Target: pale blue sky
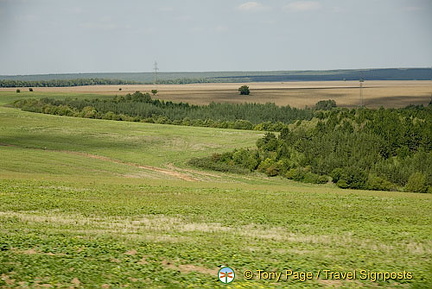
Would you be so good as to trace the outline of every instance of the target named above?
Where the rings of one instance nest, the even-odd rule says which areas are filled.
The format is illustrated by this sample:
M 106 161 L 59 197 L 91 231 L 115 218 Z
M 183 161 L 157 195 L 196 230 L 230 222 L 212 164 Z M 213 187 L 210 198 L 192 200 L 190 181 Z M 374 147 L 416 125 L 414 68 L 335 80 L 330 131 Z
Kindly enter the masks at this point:
M 131 72 L 152 71 L 154 60 L 158 61 L 161 72 L 178 71 L 288 70 L 402 67 L 432 67 L 432 0 L 327 0 L 307 1 L 273 0 L 250 1 L 232 0 L 70 0 L 0 0 L 0 75 L 87 72 Z

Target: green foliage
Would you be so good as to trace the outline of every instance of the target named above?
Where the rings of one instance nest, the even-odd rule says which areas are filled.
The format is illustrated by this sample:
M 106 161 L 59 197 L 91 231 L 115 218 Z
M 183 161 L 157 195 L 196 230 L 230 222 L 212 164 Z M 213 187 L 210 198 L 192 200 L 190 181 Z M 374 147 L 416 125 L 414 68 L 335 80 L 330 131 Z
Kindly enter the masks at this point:
M 276 151 L 277 148 L 279 144 L 279 142 L 276 137 L 274 133 L 267 132 L 265 135 L 261 140 L 260 138 L 257 142 L 257 148 L 263 151 Z
M 328 182 L 328 177 L 326 176 L 321 176 L 317 174 L 315 174 L 309 171 L 311 169 L 309 168 L 293 168 L 288 171 L 285 175 L 288 179 L 291 179 L 295 181 L 314 184 L 324 184 Z
M 194 158 L 188 161 L 188 164 L 199 168 L 208 169 L 221 172 L 232 173 L 241 174 L 245 174 L 249 172 L 249 170 L 230 164 L 226 162 L 218 162 L 213 160 L 218 157 L 213 156 L 212 157 L 198 158 Z
M 333 100 L 320 100 L 322 101 L 318 101 L 315 105 L 315 109 L 318 110 L 330 110 L 337 107 L 336 102 Z
M 79 79 L 60 79 L 38 80 L 6 80 L 4 79 L 0 80 L 0 87 L 66 87 L 77 86 L 100 85 L 116 85 L 137 84 L 140 82 L 115 79 L 88 78 L 81 78 Z
M 396 190 L 406 186 L 406 190 L 418 192 L 427 192 L 432 186 L 432 108 L 410 106 L 402 109 L 335 109 L 321 113 L 318 121 L 299 124 L 299 121 L 289 128 L 285 126 L 280 129 L 280 133 L 278 137 L 273 133 L 267 133 L 256 142 L 257 149 L 248 151 L 258 163 L 256 167 L 258 171 L 270 176 L 280 175 L 296 181 L 311 183 L 326 183 L 329 175 L 338 187 L 357 189 L 386 190 Z M 324 101 L 322 109 L 328 103 Z
M 295 109 L 288 107 L 278 107 L 273 104 L 220 104 L 212 103 L 207 106 L 200 106 L 156 100 L 152 99 L 149 93 L 137 92 L 102 100 L 95 99 L 87 100 L 70 99 L 60 100 L 44 98 L 39 100 L 30 98 L 16 101 L 14 105 L 28 111 L 89 118 L 151 123 L 251 130 L 274 130 L 282 132 L 277 136 L 273 133 L 266 133 L 264 137 L 256 142 L 257 148 L 239 152 L 235 156 L 220 162 L 215 167 L 209 158 L 200 163 L 196 160 L 198 166 L 220 170 L 235 167 L 248 170 L 257 170 L 271 176 L 279 175 L 308 183 L 325 183 L 328 175 L 332 177 L 335 184 L 344 188 L 384 190 L 400 189 L 406 186 L 411 176 L 418 172 L 425 176 L 424 187 L 415 187 L 415 191 L 428 191 L 432 184 L 432 107 L 412 106 L 401 109 L 353 109 L 335 108 L 327 110 L 314 111 L 310 109 Z M 304 176 L 293 175 L 292 169 L 306 169 Z M 331 100 L 320 104 L 324 107 L 333 105 Z M 310 120 L 314 114 L 318 118 Z M 286 125 L 295 122 L 293 126 Z
M 428 185 L 426 181 L 426 175 L 420 172 L 415 172 L 410 176 L 406 185 L 405 188 L 406 191 L 421 193 L 427 193 L 428 191 Z
M 344 169 L 339 178 L 339 179 L 336 184 L 337 185 L 342 188 L 362 189 L 366 189 L 367 175 L 367 173 L 363 170 L 357 167 L 351 166 Z
M 16 89 L 16 93 L 20 93 L 21 92 L 20 89 Z
M 15 101 L 14 105 L 24 110 L 43 113 L 62 115 L 58 110 L 58 106 L 66 106 L 77 113 L 72 116 L 83 117 L 88 114 L 81 111 L 86 107 L 93 107 L 96 113 L 88 115 L 92 118 L 131 121 L 139 121 L 155 123 L 194 126 L 226 128 L 249 130 L 264 130 L 279 131 L 287 125 L 297 119 L 312 119 L 313 111 L 293 108 L 287 106 L 279 107 L 274 104 L 265 104 L 247 103 L 243 104 L 213 103 L 203 106 L 191 105 L 187 103 L 174 103 L 170 101 L 153 100 L 149 93 L 142 93 L 138 91 L 132 94 L 119 95 L 111 99 L 70 99 L 60 100 L 45 98 L 39 100 L 27 99 Z
M 238 88 L 238 90 L 240 93 L 240 95 L 248 95 L 250 94 L 250 90 L 248 86 L 246 85 L 242 85 L 242 86 Z
M 371 173 L 370 175 L 369 173 L 368 179 L 366 184 L 366 188 L 370 190 L 375 190 L 388 191 L 395 190 L 396 188 L 396 186 L 387 180 L 377 176 L 376 175 Z

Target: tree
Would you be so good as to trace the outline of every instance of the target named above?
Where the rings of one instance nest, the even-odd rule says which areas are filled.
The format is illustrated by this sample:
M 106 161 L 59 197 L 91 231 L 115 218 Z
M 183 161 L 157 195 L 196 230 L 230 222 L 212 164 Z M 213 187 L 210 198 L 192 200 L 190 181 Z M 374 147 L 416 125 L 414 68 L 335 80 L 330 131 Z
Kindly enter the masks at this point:
M 315 104 L 315 109 L 318 110 L 331 110 L 333 108 L 337 107 L 336 102 L 334 100 L 330 100 L 331 99 L 327 100 L 323 100 L 319 101 Z
M 241 86 L 238 90 L 240 93 L 240 95 L 249 95 L 250 93 L 249 87 L 246 85 Z
M 158 90 L 154 89 L 152 91 L 151 89 L 151 93 L 153 94 L 154 97 L 158 92 Z

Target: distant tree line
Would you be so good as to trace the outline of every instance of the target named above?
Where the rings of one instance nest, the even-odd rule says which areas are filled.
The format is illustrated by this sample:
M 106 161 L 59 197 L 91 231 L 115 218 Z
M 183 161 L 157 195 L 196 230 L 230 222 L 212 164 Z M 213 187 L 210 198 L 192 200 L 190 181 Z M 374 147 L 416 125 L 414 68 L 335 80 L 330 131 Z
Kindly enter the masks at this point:
M 138 82 L 115 79 L 88 78 L 84 79 L 69 79 L 47 80 L 28 81 L 24 80 L 0 80 L 0 87 L 67 87 L 78 86 L 101 85 L 117 85 L 138 84 Z
M 333 109 L 316 111 L 314 120 L 305 122 L 299 121 L 289 127 L 285 125 L 279 135 L 268 133 L 256 142 L 256 148 L 239 149 L 221 154 L 215 154 L 209 157 L 190 160 L 191 164 L 201 167 L 216 170 L 237 172 L 258 171 L 271 176 L 281 176 L 297 181 L 309 183 L 326 183 L 331 181 L 341 188 L 380 190 L 401 190 L 424 193 L 432 191 L 432 106 L 411 106 L 401 109 L 368 109 L 364 108 L 352 109 Z
M 157 80 L 156 84 L 184 84 L 203 83 L 211 83 L 222 82 L 222 80 L 215 80 L 208 78 L 178 78 L 176 79 L 165 79 Z
M 338 70 L 316 71 L 264 71 L 210 72 L 187 72 L 179 73 L 159 72 L 157 84 L 173 84 L 233 82 L 231 83 L 262 82 L 318 81 L 332 81 L 353 80 L 358 81 L 359 79 L 370 80 L 432 80 L 432 69 L 428 68 L 384 69 L 360 69 Z M 85 73 L 63 74 L 32 75 L 0 76 L 0 83 L 4 80 L 23 81 L 40 81 L 86 79 L 105 79 L 130 81 L 139 84 L 150 84 L 154 82 L 154 73 L 150 72 L 142 73 Z M 0 85 L 0 87 L 16 87 L 15 85 L 11 86 L 4 86 Z M 27 86 L 38 86 L 32 85 L 21 85 L 22 87 Z
M 80 79 L 65 79 L 43 80 L 12 80 L 6 79 L 0 80 L 0 87 L 69 87 L 78 86 L 101 85 L 117 85 L 140 84 L 151 84 L 154 82 L 144 82 L 128 80 L 113 79 L 93 78 L 84 78 Z M 180 78 L 178 79 L 158 80 L 156 84 L 180 84 L 203 83 L 218 82 L 217 80 L 213 80 L 206 78 Z
M 87 100 L 73 99 L 57 100 L 49 98 L 35 99 L 23 99 L 15 102 L 15 106 L 27 111 L 51 114 L 101 119 L 156 123 L 195 126 L 257 130 L 280 131 L 284 126 L 297 120 L 311 120 L 314 114 L 314 109 L 299 109 L 288 106 L 277 106 L 271 103 L 264 104 L 248 103 L 239 104 L 219 103 L 213 103 L 201 106 L 153 99 L 149 93 L 142 93 L 138 91 L 134 93 L 102 100 L 97 99 Z

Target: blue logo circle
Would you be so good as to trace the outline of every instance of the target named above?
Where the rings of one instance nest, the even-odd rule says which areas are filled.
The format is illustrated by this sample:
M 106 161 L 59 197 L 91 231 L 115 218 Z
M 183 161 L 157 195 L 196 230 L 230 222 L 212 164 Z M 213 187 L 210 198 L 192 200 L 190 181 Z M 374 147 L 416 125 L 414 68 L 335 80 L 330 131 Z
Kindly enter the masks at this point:
M 233 282 L 235 278 L 235 273 L 233 269 L 229 267 L 224 267 L 220 269 L 218 273 L 218 278 L 222 283 L 227 284 Z

